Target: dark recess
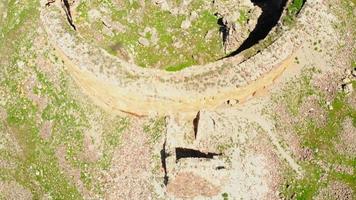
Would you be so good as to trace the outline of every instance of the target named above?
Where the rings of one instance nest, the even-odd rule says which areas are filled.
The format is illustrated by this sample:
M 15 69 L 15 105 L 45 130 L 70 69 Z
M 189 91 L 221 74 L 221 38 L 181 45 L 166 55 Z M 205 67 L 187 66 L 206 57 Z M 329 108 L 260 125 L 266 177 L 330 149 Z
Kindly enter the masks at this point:
M 74 24 L 70 8 L 70 4 L 69 4 L 68 0 L 60 0 L 63 2 L 64 8 L 66 14 L 67 20 L 71 27 L 76 31 L 76 26 Z M 57 0 L 48 0 L 48 1 L 45 5 L 48 7 Z
M 164 170 L 164 185 L 167 185 L 168 184 L 168 180 L 169 178 L 167 174 L 166 158 L 169 157 L 169 154 L 166 153 L 166 142 L 164 142 L 162 150 L 160 151 L 161 159 L 161 163 L 162 167 Z
M 223 21 L 223 19 L 224 18 L 220 17 L 217 22 L 217 23 L 220 27 L 219 30 L 222 34 L 223 44 L 225 44 L 228 38 L 229 29 L 226 26 Z M 219 17 L 220 16 L 216 13 L 215 12 L 215 16 Z
M 264 39 L 275 26 L 277 25 L 280 18 L 283 12 L 285 6 L 287 2 L 287 0 L 250 0 L 253 4 L 258 6 L 262 9 L 262 13 L 258 20 L 257 24 L 253 31 L 252 31 L 248 37 L 237 50 L 231 53 L 227 56 L 225 57 L 229 57 L 234 56 L 251 47 L 258 43 L 259 41 Z
M 199 111 L 196 116 L 196 119 L 195 117 L 193 121 L 193 125 L 195 140 L 197 138 L 198 128 L 200 117 L 200 111 Z
M 219 170 L 225 169 L 225 167 L 223 166 L 219 166 L 214 169 Z
M 186 158 L 200 158 L 213 159 L 215 155 L 216 156 L 222 155 L 220 154 L 215 153 L 207 152 L 209 153 L 204 153 L 200 151 L 192 149 L 182 148 L 176 148 L 176 161 L 179 161 L 179 159 Z
M 63 1 L 65 8 L 67 19 L 69 23 L 72 27 L 75 31 L 76 29 L 76 27 L 73 22 L 73 19 L 71 14 L 70 5 L 68 1 L 69 0 L 63 0 Z

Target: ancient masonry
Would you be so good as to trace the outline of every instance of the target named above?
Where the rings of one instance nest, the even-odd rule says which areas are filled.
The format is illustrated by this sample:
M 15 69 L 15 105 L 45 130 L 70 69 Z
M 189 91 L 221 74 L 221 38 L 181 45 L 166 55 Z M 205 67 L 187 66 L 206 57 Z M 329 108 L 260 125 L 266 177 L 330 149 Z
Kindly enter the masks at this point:
M 230 101 L 240 101 L 252 95 L 255 91 L 271 84 L 287 68 L 286 64 L 300 43 L 303 37 L 298 29 L 307 23 L 303 14 L 312 6 L 307 3 L 297 21 L 299 28 L 288 29 L 269 46 L 251 58 L 245 59 L 244 52 L 233 57 L 227 58 L 202 66 L 193 66 L 178 72 L 172 73 L 161 70 L 147 69 L 131 64 L 109 54 L 104 50 L 84 42 L 78 34 L 69 27 L 60 8 L 55 6 L 47 7 L 42 1 L 41 19 L 52 44 L 56 48 L 58 56 L 65 61 L 69 72 L 83 90 L 95 103 L 104 108 L 113 111 L 123 111 L 140 115 L 155 114 L 167 114 L 181 112 L 197 113 L 200 109 L 211 109 Z

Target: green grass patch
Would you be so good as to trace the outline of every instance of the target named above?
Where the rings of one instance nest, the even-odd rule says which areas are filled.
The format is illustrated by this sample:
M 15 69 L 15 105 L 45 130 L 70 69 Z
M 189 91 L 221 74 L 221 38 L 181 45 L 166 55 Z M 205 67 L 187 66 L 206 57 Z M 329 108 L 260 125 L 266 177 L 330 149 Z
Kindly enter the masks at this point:
M 166 123 L 165 117 L 159 117 L 161 118 L 154 119 L 150 119 L 148 123 L 145 124 L 143 128 L 144 132 L 148 134 L 150 137 L 150 143 L 155 144 L 159 141 L 163 134 L 165 133 Z
M 300 140 L 300 145 L 304 148 L 308 148 L 312 150 L 314 156 L 312 161 L 299 161 L 305 173 L 303 179 L 298 179 L 293 172 L 285 172 L 286 181 L 281 187 L 283 197 L 289 199 L 313 199 L 320 189 L 326 186 L 330 181 L 335 180 L 343 182 L 355 189 L 356 183 L 351 174 L 336 172 L 334 168 L 330 168 L 329 172 L 319 165 L 323 162 L 325 166 L 333 166 L 338 165 L 347 166 L 356 169 L 356 161 L 348 157 L 343 155 L 336 149 L 336 145 L 339 135 L 342 131 L 342 123 L 346 118 L 350 118 L 356 121 L 356 110 L 347 102 L 347 96 L 340 91 L 331 103 L 333 109 L 329 109 L 326 105 L 326 101 L 320 91 L 312 86 L 311 81 L 313 74 L 318 73 L 316 70 L 306 70 L 299 79 L 293 81 L 287 85 L 281 96 L 275 100 L 282 101 L 287 107 L 291 117 L 301 117 L 299 111 L 304 99 L 310 95 L 316 95 L 321 98 L 320 105 L 326 111 L 327 119 L 326 123 L 320 126 L 316 120 L 310 117 L 303 117 L 303 122 L 296 123 L 291 125 L 294 130 L 297 134 Z
M 105 127 L 103 133 L 103 155 L 97 162 L 90 162 L 83 158 L 84 150 L 84 137 L 88 129 L 96 124 L 90 124 L 90 117 L 93 110 L 98 111 L 96 107 L 81 102 L 75 98 L 71 92 L 71 80 L 63 69 L 53 69 L 50 76 L 47 72 L 40 71 L 44 66 L 39 66 L 34 61 L 39 57 L 53 63 L 53 66 L 60 66 L 59 61 L 51 52 L 44 52 L 45 55 L 39 54 L 34 45 L 34 39 L 38 36 L 36 31 L 40 25 L 39 16 L 39 1 L 20 1 L 8 0 L 7 17 L 1 21 L 0 38 L 0 94 L 6 94 L 5 103 L 0 105 L 2 110 L 6 111 L 7 116 L 5 120 L 0 121 L 0 138 L 9 134 L 22 151 L 18 152 L 9 139 L 1 140 L 5 148 L 0 151 L 0 159 L 16 164 L 14 168 L 0 167 L 0 180 L 15 181 L 30 191 L 35 199 L 42 199 L 45 195 L 55 199 L 82 199 L 82 195 L 74 183 L 76 182 L 61 167 L 56 153 L 59 147 L 63 147 L 68 167 L 81 172 L 81 179 L 86 187 L 100 195 L 102 189 L 92 172 L 108 169 L 111 165 L 111 160 L 115 150 L 121 143 L 121 134 L 129 125 L 128 119 L 119 117 L 109 120 L 105 118 L 95 121 Z M 45 139 L 41 137 L 40 130 L 45 122 L 51 122 L 50 138 Z M 44 107 L 40 108 L 37 101 L 29 97 L 28 92 L 32 93 L 45 102 Z M 28 91 L 26 82 L 31 79 L 34 83 L 33 87 Z M 54 58 L 52 62 L 49 57 Z
M 168 71 L 172 72 L 179 71 L 185 68 L 189 67 L 194 64 L 192 60 L 191 62 L 183 63 L 179 64 L 179 65 L 167 67 L 165 70 Z
M 140 4 L 136 2 L 133 3 L 121 1 L 119 6 L 109 0 L 101 3 L 99 0 L 95 0 L 90 2 L 82 1 L 78 9 L 80 16 L 77 23 L 79 24 L 89 23 L 90 26 L 83 27 L 81 33 L 86 41 L 93 42 L 99 46 L 107 50 L 112 54 L 121 57 L 120 53 L 110 50 L 110 46 L 120 45 L 122 49 L 132 56 L 136 64 L 142 67 L 148 67 L 166 69 L 169 71 L 177 71 L 194 64 L 201 64 L 217 60 L 225 55 L 222 44 L 217 21 L 217 17 L 213 15 L 214 11 L 212 7 L 208 8 L 201 6 L 205 4 L 203 0 L 194 1 L 187 8 L 189 12 L 196 11 L 198 16 L 187 30 L 182 30 L 181 25 L 187 16 L 179 14 L 173 15 L 168 11 L 161 10 L 158 6 L 147 2 L 143 11 Z M 124 32 L 114 31 L 112 35 L 106 35 L 103 31 L 103 27 L 96 27 L 95 24 L 103 24 L 100 20 L 93 22 L 89 22 L 88 12 L 92 9 L 100 10 L 101 6 L 111 12 L 103 14 L 109 16 L 113 23 L 118 23 L 125 27 Z M 147 38 L 150 42 L 149 46 L 144 46 L 138 42 L 141 37 Z M 156 31 L 155 35 L 151 32 L 144 32 L 146 28 Z M 205 37 L 209 30 L 211 36 L 208 40 Z M 157 41 L 151 39 L 154 35 Z M 93 38 L 102 38 L 99 40 L 93 40 Z M 175 4 L 182 2 L 173 2 Z M 124 56 L 123 59 L 129 59 Z
M 292 25 L 295 23 L 295 20 L 298 13 L 299 13 L 303 6 L 306 0 L 294 0 L 288 5 L 287 10 L 287 14 L 284 18 L 283 20 L 284 24 L 291 26 Z

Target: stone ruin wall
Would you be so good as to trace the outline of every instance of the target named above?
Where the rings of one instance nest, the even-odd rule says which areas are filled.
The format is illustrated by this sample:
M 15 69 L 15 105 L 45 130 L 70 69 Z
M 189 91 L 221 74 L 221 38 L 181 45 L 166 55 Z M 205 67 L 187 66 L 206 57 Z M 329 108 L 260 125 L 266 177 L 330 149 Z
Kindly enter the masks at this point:
M 178 111 L 184 106 L 188 109 L 200 110 L 206 106 L 211 107 L 217 106 L 229 99 L 227 96 L 238 97 L 237 91 L 264 77 L 278 68 L 282 62 L 289 58 L 298 47 L 302 38 L 297 29 L 288 30 L 283 33 L 269 46 L 250 58 L 245 60 L 244 52 L 233 57 L 227 58 L 201 66 L 193 66 L 174 73 L 161 70 L 142 68 L 119 59 L 111 55 L 102 49 L 83 42 L 79 35 L 68 28 L 59 8 L 55 7 L 48 8 L 42 7 L 41 16 L 42 22 L 49 36 L 49 40 L 59 53 L 61 58 L 66 61 L 67 64 L 71 66 L 69 70 L 80 85 L 80 83 L 90 85 L 90 93 L 94 92 L 99 93 L 104 93 L 96 96 L 109 94 L 109 100 L 103 104 L 112 104 L 120 110 L 144 114 L 155 112 L 154 107 L 157 105 L 170 105 L 171 108 L 164 109 L 157 113 L 164 113 Z M 135 106 L 128 104 L 135 104 L 136 106 L 141 102 L 149 102 L 148 106 L 143 107 L 132 110 L 129 110 Z M 298 20 L 300 25 L 302 25 L 303 14 Z M 276 26 L 271 32 L 276 32 Z M 89 80 L 91 83 L 84 83 Z M 102 98 L 96 101 L 102 101 Z M 120 101 L 125 103 L 116 103 Z

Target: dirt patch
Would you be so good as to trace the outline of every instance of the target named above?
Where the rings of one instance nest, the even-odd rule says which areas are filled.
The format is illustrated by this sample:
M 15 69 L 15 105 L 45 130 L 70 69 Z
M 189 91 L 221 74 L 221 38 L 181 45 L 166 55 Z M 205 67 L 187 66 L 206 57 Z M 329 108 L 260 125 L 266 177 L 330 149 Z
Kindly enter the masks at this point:
M 178 198 L 194 198 L 199 196 L 208 197 L 216 196 L 219 192 L 219 188 L 206 180 L 202 177 L 189 172 L 184 172 L 177 174 L 177 176 L 167 185 L 167 191 L 168 193 L 173 195 Z
M 261 181 L 259 184 L 261 188 L 264 183 L 268 183 L 266 185 L 267 191 L 265 195 L 261 195 L 259 199 L 277 199 L 277 193 L 274 191 L 278 191 L 280 183 L 281 185 L 281 181 L 282 183 L 280 170 L 282 166 L 281 161 L 275 151 L 275 147 L 271 143 L 265 133 L 259 131 L 259 134 L 254 139 L 249 142 L 249 148 L 251 152 L 255 155 L 261 155 L 261 158 L 264 158 L 261 163 L 260 163 L 255 166 L 258 170 L 258 166 L 265 166 L 260 170 L 264 172 L 261 177 Z M 258 186 L 258 183 L 254 184 Z M 253 193 L 257 195 L 257 192 Z
M 63 171 L 65 174 L 72 182 L 77 188 L 83 196 L 84 198 L 88 199 L 93 198 L 93 194 L 90 193 L 85 187 L 83 183 L 80 178 L 81 178 L 81 170 L 73 168 L 70 163 L 66 158 L 66 148 L 63 146 L 59 146 L 61 147 L 58 147 L 55 153 L 57 158 L 58 158 L 58 161 L 61 171 Z
M 109 131 L 110 130 L 105 130 L 105 126 L 100 123 L 96 123 L 99 121 L 103 119 L 104 118 L 100 113 L 94 112 L 93 112 L 93 114 L 90 118 L 89 122 L 90 126 L 91 127 L 84 131 L 84 150 L 82 154 L 80 155 L 82 156 L 84 160 L 86 160 L 90 162 L 95 162 L 99 160 L 103 156 L 104 152 L 104 142 L 103 135 L 105 131 Z
M 36 82 L 36 76 L 35 78 L 34 75 L 30 77 L 29 78 L 25 83 L 24 85 L 26 93 L 26 96 L 30 99 L 38 106 L 41 111 L 47 106 L 48 102 L 48 100 L 44 98 L 39 95 L 34 93 L 34 89 L 35 87 L 42 88 L 42 86 Z
M 312 80 L 312 85 L 318 90 L 322 92 L 325 97 L 327 101 L 332 101 L 336 96 L 339 90 L 340 86 L 340 81 L 342 80 L 343 76 L 343 75 L 340 70 L 336 69 L 334 69 L 325 73 L 317 74 L 316 73 Z
M 49 121 L 45 121 L 42 126 L 40 130 L 40 135 L 42 139 L 46 140 L 50 138 L 52 130 L 52 123 Z
M 354 168 L 350 166 L 336 165 L 337 166 L 333 167 L 336 172 L 346 174 L 353 175 L 354 171 Z
M 150 181 L 152 169 L 151 164 L 151 156 L 152 154 L 148 136 L 143 130 L 144 123 L 144 119 L 131 119 L 130 128 L 122 135 L 122 143 L 119 149 L 116 151 L 112 161 L 112 166 L 103 177 L 105 191 L 104 192 L 104 199 L 152 199 L 152 186 Z
M 1 107 L 0 108 L 0 119 L 1 121 L 6 119 L 7 117 L 7 112 L 5 111 L 6 110 Z
M 310 119 L 314 121 L 317 125 L 319 127 L 321 127 L 325 125 L 327 121 L 327 114 L 326 112 L 320 105 L 321 98 L 315 95 L 311 95 L 313 96 L 308 96 L 308 97 L 304 99 L 304 103 L 302 104 L 300 109 L 299 112 L 299 118 L 298 123 L 302 123 L 306 119 Z
M 302 151 L 302 147 L 300 143 L 300 139 L 296 133 L 293 129 L 294 124 L 297 123 L 297 118 L 290 115 L 287 108 L 285 104 L 277 104 L 273 110 L 275 110 L 276 116 L 279 122 L 276 126 L 276 132 L 281 139 L 286 144 L 288 144 L 288 148 L 292 153 L 295 157 L 300 157 Z
M 37 55 L 34 61 L 34 63 L 37 69 L 47 77 L 50 78 L 51 82 L 56 89 L 60 89 L 62 71 L 63 67 L 63 64 L 59 58 L 55 55 L 54 54 L 53 48 L 50 43 L 49 43 L 44 30 L 42 27 L 39 27 L 37 31 L 37 35 L 35 39 L 34 37 L 34 41 L 33 45 L 37 52 Z
M 99 160 L 101 156 L 101 151 L 100 146 L 97 146 L 97 140 L 93 139 L 90 135 L 86 134 L 84 136 L 84 147 L 85 149 L 82 156 L 84 157 L 84 159 L 90 162 L 95 162 Z
M 313 150 L 309 148 L 303 148 L 299 154 L 299 159 L 303 161 L 309 161 L 313 160 L 314 156 Z
M 336 145 L 337 148 L 339 152 L 345 155 L 347 155 L 354 158 L 356 155 L 356 142 L 355 144 L 356 138 L 356 128 L 353 124 L 352 118 L 346 118 L 343 123 L 342 125 L 342 129 L 343 129 L 339 137 L 340 139 L 340 143 Z
M 18 199 L 25 200 L 30 200 L 32 199 L 32 195 L 31 192 L 19 184 L 15 182 L 11 181 L 12 182 L 0 182 L 0 198 L 3 198 L 7 200 L 20 200 Z
M 340 182 L 333 182 L 321 190 L 320 191 L 318 195 L 315 199 L 318 200 L 330 199 L 331 200 L 352 200 L 353 198 L 353 189 L 344 183 Z
M 350 94 L 347 100 L 348 104 L 351 106 L 352 106 L 353 109 L 356 109 L 356 92 L 354 92 Z

